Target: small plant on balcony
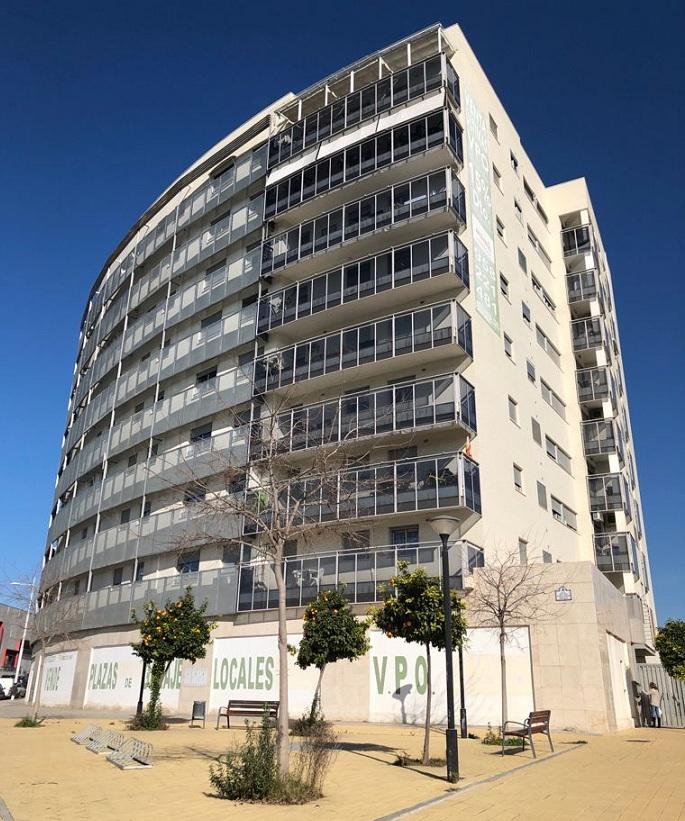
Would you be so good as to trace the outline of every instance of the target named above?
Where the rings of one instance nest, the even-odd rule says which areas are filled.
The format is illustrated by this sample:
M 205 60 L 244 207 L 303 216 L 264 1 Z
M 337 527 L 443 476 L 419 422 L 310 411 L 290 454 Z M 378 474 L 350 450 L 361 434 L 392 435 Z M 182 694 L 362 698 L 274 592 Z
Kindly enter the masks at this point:
M 163 679 L 172 662 L 177 659 L 187 660 L 193 663 L 198 659 L 204 658 L 212 630 L 216 625 L 205 618 L 207 601 L 196 607 L 191 588 L 187 588 L 183 596 L 176 601 L 168 600 L 162 609 L 153 602 L 145 604 L 143 617 L 139 620 L 134 611 L 132 618 L 140 632 L 140 641 L 132 643 L 133 652 L 143 660 L 145 669 L 150 667 L 150 699 L 143 715 L 134 719 L 134 728 L 141 730 L 166 729 L 161 709 L 160 696 Z
M 304 615 L 303 637 L 299 644 L 296 662 L 300 668 L 306 669 L 314 665 L 320 672 L 308 718 L 305 715 L 299 723 L 300 728 L 305 730 L 323 719 L 320 706 L 322 680 L 327 665 L 342 660 L 353 661 L 367 653 L 370 646 L 367 634 L 370 621 L 356 618 L 342 586 L 337 589 L 321 592 L 317 596 L 306 609 Z
M 424 568 L 420 567 L 409 573 L 407 562 L 401 560 L 398 564 L 398 574 L 391 579 L 382 605 L 369 611 L 374 624 L 388 636 L 401 638 L 410 643 L 418 643 L 424 646 L 426 655 L 426 695 L 425 728 L 422 764 L 430 765 L 430 733 L 432 688 L 431 647 L 444 650 L 444 617 L 442 592 L 439 580 L 428 576 Z M 463 604 L 453 591 L 451 595 L 452 615 L 452 642 L 454 649 L 462 644 L 466 635 L 466 623 L 463 611 Z

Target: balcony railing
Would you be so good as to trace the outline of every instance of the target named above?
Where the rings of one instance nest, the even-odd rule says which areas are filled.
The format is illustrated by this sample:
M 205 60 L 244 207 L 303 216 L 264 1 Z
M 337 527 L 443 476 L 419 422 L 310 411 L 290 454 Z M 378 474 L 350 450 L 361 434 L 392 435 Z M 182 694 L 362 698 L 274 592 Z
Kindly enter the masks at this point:
M 443 377 L 421 380 L 382 388 L 290 410 L 276 416 L 276 429 L 267 433 L 276 437 L 278 449 L 287 452 L 347 441 L 353 441 L 363 437 L 387 435 L 396 432 L 428 427 L 452 422 L 462 427 L 467 435 L 476 433 L 475 389 L 462 375 L 449 374 Z M 260 427 L 263 423 L 256 422 L 251 445 L 251 456 L 259 459 L 263 448 Z
M 293 482 L 285 493 L 278 516 L 287 516 L 299 523 L 315 525 L 338 520 L 360 519 L 410 511 L 459 508 L 474 514 L 481 514 L 481 503 L 479 469 L 475 462 L 460 452 L 362 466 L 342 471 L 336 477 L 308 479 L 305 483 Z M 258 489 L 251 488 L 246 491 L 247 503 L 257 506 L 263 503 Z M 257 533 L 259 528 L 254 520 L 245 518 L 243 528 L 244 534 Z M 260 520 L 267 523 L 274 515 L 267 509 L 260 512 Z
M 578 396 L 581 403 L 597 402 L 609 399 L 613 402 L 616 395 L 616 390 L 613 376 L 608 368 L 604 367 L 597 367 L 578 370 L 576 373 L 576 377 Z
M 369 603 L 380 601 L 392 578 L 398 571 L 398 563 L 405 560 L 411 569 L 423 566 L 430 577 L 441 578 L 440 544 L 436 543 L 417 543 L 299 555 L 285 558 L 286 603 L 287 607 L 304 607 L 320 593 L 344 587 L 344 594 L 351 603 Z M 277 608 L 278 601 L 273 564 L 261 559 L 239 565 L 238 612 Z M 475 568 L 484 566 L 483 550 L 463 540 L 450 548 L 450 586 L 454 589 L 462 589 L 464 580 Z
M 591 512 L 605 512 L 623 510 L 627 520 L 632 520 L 632 512 L 630 502 L 630 495 L 625 478 L 620 474 L 604 474 L 606 475 L 588 477 L 588 489 Z
M 449 145 L 461 168 L 463 164 L 463 150 L 461 129 L 452 115 L 442 108 L 433 113 L 379 132 L 365 140 L 343 148 L 339 151 L 306 166 L 295 173 L 271 185 L 266 189 L 264 219 L 269 220 L 319 195 L 366 176 L 394 164 L 442 145 Z
M 465 195 L 464 188 L 452 169 L 445 168 L 428 175 L 422 176 L 405 183 L 397 184 L 320 216 L 266 240 L 263 244 L 261 270 L 263 275 L 267 275 L 319 252 L 324 251 L 394 224 L 435 211 L 450 208 L 462 226 L 466 223 Z
M 582 422 L 584 450 L 586 456 L 593 456 L 617 453 L 623 462 L 623 449 L 622 432 L 613 420 L 593 420 Z
M 466 358 L 473 355 L 470 317 L 455 300 L 415 311 L 392 315 L 367 324 L 341 330 L 329 335 L 305 341 L 289 347 L 274 351 L 255 360 L 254 395 L 368 363 L 378 362 L 402 355 L 456 344 Z
M 571 326 L 574 352 L 579 352 L 590 350 L 600 349 L 604 347 L 606 339 L 603 326 L 601 319 L 597 317 L 575 320 L 571 322 Z
M 564 256 L 569 257 L 592 252 L 593 246 L 593 238 L 591 225 L 587 225 L 567 229 L 562 232 L 562 240 Z
M 597 568 L 605 572 L 632 572 L 639 576 L 636 545 L 631 533 L 600 534 L 594 536 L 594 546 Z
M 316 111 L 273 136 L 269 143 L 268 166 L 272 168 L 288 160 L 329 137 L 377 116 L 399 105 L 403 105 L 443 86 L 447 88 L 455 104 L 460 107 L 459 79 L 444 55 L 439 54 L 423 62 L 397 72 L 350 94 Z
M 579 273 L 567 274 L 566 279 L 568 302 L 572 304 L 579 302 L 593 300 L 597 299 L 600 292 L 600 288 L 596 270 L 592 269 Z
M 468 252 L 454 232 L 450 231 L 412 244 L 390 249 L 380 254 L 359 260 L 268 294 L 259 301 L 258 333 L 264 333 L 308 316 L 412 283 L 435 277 L 448 272 L 454 273 L 465 287 L 469 286 Z

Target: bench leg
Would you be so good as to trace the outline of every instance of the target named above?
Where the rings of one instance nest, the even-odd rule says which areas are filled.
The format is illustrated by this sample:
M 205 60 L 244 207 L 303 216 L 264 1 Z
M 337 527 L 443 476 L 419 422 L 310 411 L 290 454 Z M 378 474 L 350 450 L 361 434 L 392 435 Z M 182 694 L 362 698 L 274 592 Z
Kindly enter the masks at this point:
M 554 752 L 554 750 L 551 737 L 551 733 L 548 729 L 547 735 L 551 751 Z
M 529 734 L 529 739 L 528 737 L 529 742 L 533 755 L 534 758 L 537 758 L 533 742 L 532 735 L 533 734 Z

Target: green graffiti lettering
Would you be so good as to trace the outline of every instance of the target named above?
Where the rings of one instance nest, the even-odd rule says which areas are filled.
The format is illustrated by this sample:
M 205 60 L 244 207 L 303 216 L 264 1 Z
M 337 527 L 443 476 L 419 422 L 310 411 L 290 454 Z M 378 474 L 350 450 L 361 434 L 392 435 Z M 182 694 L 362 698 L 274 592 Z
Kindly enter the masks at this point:
M 240 664 L 237 683 L 237 689 L 246 689 L 246 678 L 245 659 L 244 657 L 240 659 L 239 665 Z
M 251 657 L 247 659 L 248 664 L 247 677 L 247 687 L 251 690 L 255 689 L 254 681 L 253 676 L 253 658 Z
M 217 673 L 218 661 L 215 659 L 213 663 L 212 685 L 212 689 L 219 689 L 219 683 L 217 679 Z
M 238 661 L 235 657 L 230 660 L 230 670 L 229 674 L 230 688 L 233 690 L 237 689 L 237 685 L 236 670 L 238 665 Z
M 111 688 L 114 689 L 116 688 L 118 677 L 118 662 L 113 663 L 113 670 L 112 683 Z
M 265 670 L 266 680 L 266 689 L 271 690 L 273 686 L 273 678 L 274 658 L 270 656 L 266 658 Z
M 224 690 L 227 688 L 228 681 L 229 671 L 228 659 L 224 658 L 221 663 L 221 671 L 220 675 L 221 685 L 221 689 Z
M 396 691 L 400 690 L 402 680 L 406 678 L 407 674 L 407 659 L 403 656 L 395 656 L 395 687 Z
M 89 689 L 94 689 L 95 679 L 96 665 L 91 664 L 89 674 Z
M 379 672 L 379 658 L 376 656 L 373 657 L 373 664 L 378 695 L 383 693 L 387 664 L 387 656 L 382 656 L 382 663 Z
M 416 687 L 418 694 L 423 695 L 426 693 L 427 687 L 427 659 L 423 656 L 419 656 L 416 661 L 415 672 L 415 677 Z

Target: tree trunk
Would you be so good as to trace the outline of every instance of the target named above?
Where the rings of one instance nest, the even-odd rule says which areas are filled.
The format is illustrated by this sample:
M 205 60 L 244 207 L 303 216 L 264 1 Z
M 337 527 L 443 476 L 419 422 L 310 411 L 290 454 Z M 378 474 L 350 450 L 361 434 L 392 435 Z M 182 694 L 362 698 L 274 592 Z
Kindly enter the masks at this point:
M 430 739 L 431 717 L 432 685 L 431 664 L 430 645 L 426 643 L 426 659 L 427 663 L 426 684 L 426 702 L 425 725 L 425 732 L 423 750 L 423 756 L 422 761 L 424 765 L 428 765 L 430 761 Z
M 281 555 L 274 560 L 275 577 L 278 594 L 278 644 L 279 666 L 279 692 L 278 731 L 278 751 L 279 770 L 282 776 L 288 775 L 289 767 L 289 722 L 288 699 L 288 672 L 287 668 L 288 660 L 287 635 L 286 602 L 286 594 L 285 581 L 283 575 L 283 561 Z
M 503 728 L 508 718 L 507 703 L 507 682 L 506 667 L 505 644 L 506 633 L 504 627 L 501 627 L 499 636 L 500 652 L 501 682 L 501 727 Z
M 319 674 L 317 684 L 314 695 L 310 712 L 310 721 L 314 722 L 313 721 L 316 713 L 317 702 L 320 709 L 321 697 L 321 691 L 323 675 L 325 670 L 325 665 L 319 670 Z
M 148 711 L 151 715 L 158 709 L 163 679 L 167 668 L 163 662 L 156 661 L 152 663 L 150 678 L 150 699 L 148 707 Z
M 35 687 L 35 696 L 33 702 L 33 720 L 37 722 L 41 699 L 41 690 L 45 664 L 45 649 L 43 649 L 43 653 L 40 662 L 38 672 L 38 678 Z

